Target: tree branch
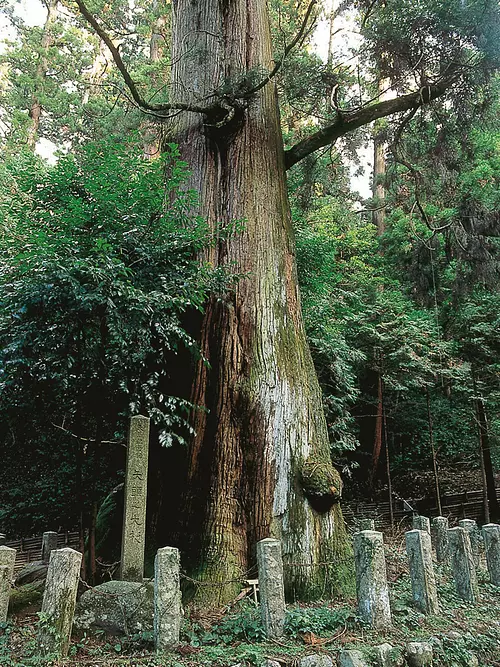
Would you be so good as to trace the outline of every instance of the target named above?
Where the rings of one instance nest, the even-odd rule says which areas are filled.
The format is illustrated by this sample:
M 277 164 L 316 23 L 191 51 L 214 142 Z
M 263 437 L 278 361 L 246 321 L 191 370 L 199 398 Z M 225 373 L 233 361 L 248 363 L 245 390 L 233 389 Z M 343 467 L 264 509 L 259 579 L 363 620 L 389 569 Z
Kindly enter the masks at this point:
M 121 57 L 120 53 L 110 37 L 86 6 L 82 0 L 74 0 L 82 15 L 105 44 L 111 53 L 114 61 L 124 80 L 129 90 L 136 105 L 145 111 L 154 112 L 158 114 L 165 111 L 188 111 L 206 114 L 214 113 L 219 107 L 214 105 L 206 106 L 179 103 L 171 104 L 151 104 L 146 101 L 139 92 Z
M 245 91 L 244 98 L 248 98 L 261 89 L 274 78 L 281 68 L 285 60 L 289 54 L 302 39 L 306 37 L 311 28 L 306 32 L 306 30 L 312 10 L 317 3 L 317 0 L 311 0 L 306 12 L 300 28 L 293 40 L 285 47 L 283 54 L 279 61 L 275 65 L 273 69 L 269 72 L 261 82 L 249 90 Z
M 322 147 L 332 143 L 340 137 L 360 127 L 380 118 L 412 109 L 416 109 L 443 95 L 452 85 L 456 79 L 454 77 L 442 82 L 424 87 L 414 93 L 409 94 L 358 109 L 352 112 L 339 113 L 333 123 L 321 129 L 298 143 L 285 152 L 285 165 L 287 170 L 307 156 Z

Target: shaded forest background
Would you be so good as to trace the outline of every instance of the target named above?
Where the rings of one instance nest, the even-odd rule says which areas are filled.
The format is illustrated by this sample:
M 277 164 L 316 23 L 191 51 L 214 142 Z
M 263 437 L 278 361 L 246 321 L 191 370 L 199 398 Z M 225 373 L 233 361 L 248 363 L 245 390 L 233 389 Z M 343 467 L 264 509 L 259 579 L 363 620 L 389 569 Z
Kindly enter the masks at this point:
M 500 463 L 500 328 L 499 253 L 500 155 L 498 55 L 498 22 L 489 3 L 419 2 L 397 1 L 375 11 L 361 2 L 351 9 L 363 41 L 339 60 L 334 33 L 342 12 L 326 12 L 332 38 L 326 63 L 312 49 L 310 29 L 284 61 L 277 77 L 285 141 L 292 147 L 326 116 L 374 100 L 384 87 L 401 91 L 411 75 L 424 87 L 419 61 L 439 60 L 436 34 L 447 50 L 446 31 L 462 31 L 465 44 L 480 32 L 483 57 L 467 64 L 471 72 L 444 97 L 422 107 L 359 128 L 303 160 L 288 172 L 303 310 L 309 343 L 323 392 L 333 459 L 345 482 L 345 497 L 387 494 L 387 452 L 397 495 L 423 493 L 409 486 L 408 473 L 450 469 L 443 492 L 452 482 L 454 464 L 463 464 L 472 472 L 465 485 L 489 482 L 491 519 L 499 518 L 491 488 Z M 155 425 L 150 478 L 154 494 L 159 460 L 181 469 L 192 427 L 188 416 L 196 409 L 186 398 L 182 371 L 200 352 L 186 321 L 185 313 L 202 312 L 210 294 L 222 299 L 245 276 L 195 259 L 216 240 L 203 219 L 191 214 L 198 193 L 183 190 L 189 166 L 180 161 L 175 145 L 162 146 L 163 123 L 136 108 L 102 41 L 88 29 L 72 3 L 48 1 L 46 25 L 30 27 L 12 5 L 1 8 L 14 29 L 0 57 L 0 154 L 0 397 L 0 529 L 12 536 L 62 529 L 94 530 L 98 507 L 123 478 L 127 417 L 138 412 L 150 414 Z M 136 2 L 133 8 L 118 1 L 91 5 L 115 41 L 140 90 L 150 99 L 168 100 L 169 52 L 170 3 Z M 363 144 L 382 153 L 383 172 L 372 176 L 374 197 L 363 201 L 350 187 L 349 170 Z M 307 7 L 280 0 L 271 2 L 277 60 L 302 23 Z M 58 150 L 55 165 L 35 152 L 41 140 L 51 140 Z M 244 219 L 217 231 L 217 240 L 242 232 Z M 150 525 L 161 519 L 152 512 Z

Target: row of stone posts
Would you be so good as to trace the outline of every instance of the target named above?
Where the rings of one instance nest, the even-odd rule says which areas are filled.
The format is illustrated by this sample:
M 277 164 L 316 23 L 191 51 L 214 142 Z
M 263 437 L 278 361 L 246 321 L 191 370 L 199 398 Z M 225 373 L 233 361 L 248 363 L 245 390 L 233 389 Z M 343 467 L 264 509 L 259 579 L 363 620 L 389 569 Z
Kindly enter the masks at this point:
M 391 624 L 391 616 L 382 533 L 374 530 L 373 520 L 365 520 L 361 525 L 364 529 L 354 535 L 354 550 L 356 570 L 356 582 L 359 614 L 367 624 L 374 628 L 383 628 Z M 437 562 L 444 563 L 450 559 L 457 593 L 463 599 L 474 603 L 478 597 L 476 567 L 479 563 L 479 532 L 475 521 L 463 519 L 456 528 L 448 529 L 448 519 L 439 516 L 433 522 Z M 406 533 L 406 549 L 409 561 L 413 600 L 418 609 L 425 614 L 438 614 L 439 607 L 432 556 L 431 527 L 428 517 L 414 517 L 413 529 Z M 486 524 L 482 530 L 487 564 L 491 583 L 500 587 L 500 524 Z

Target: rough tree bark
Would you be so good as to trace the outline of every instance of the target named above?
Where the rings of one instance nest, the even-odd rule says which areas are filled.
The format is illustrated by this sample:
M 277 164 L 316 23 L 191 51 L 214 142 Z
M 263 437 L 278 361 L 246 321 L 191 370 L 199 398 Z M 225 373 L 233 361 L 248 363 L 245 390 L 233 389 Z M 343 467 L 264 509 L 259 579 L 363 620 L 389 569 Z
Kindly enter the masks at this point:
M 170 138 L 176 141 L 192 172 L 189 185 L 200 193 L 200 212 L 214 228 L 239 220 L 244 221 L 244 231 L 214 246 L 207 259 L 215 266 L 232 266 L 245 275 L 231 296 L 210 302 L 201 327 L 201 348 L 210 365 L 198 364 L 192 400 L 208 410 L 195 412 L 195 437 L 189 454 L 184 533 L 189 538 L 184 551 L 195 556 L 193 564 L 197 578 L 223 582 L 242 576 L 252 562 L 255 542 L 271 535 L 282 539 L 288 594 L 315 596 L 328 590 L 334 568 L 313 565 L 345 559 L 346 549 L 344 526 L 339 503 L 341 481 L 331 462 L 321 394 L 304 332 L 297 284 L 294 244 L 285 179 L 284 155 L 275 85 L 271 82 L 258 91 L 230 122 L 219 127 L 205 125 L 201 114 L 187 113 L 177 116 Z M 266 0 L 235 0 L 207 3 L 178 0 L 173 3 L 173 90 L 178 101 L 195 104 L 244 76 L 273 66 Z M 234 595 L 234 583 L 217 588 L 199 587 L 204 602 L 220 602 Z

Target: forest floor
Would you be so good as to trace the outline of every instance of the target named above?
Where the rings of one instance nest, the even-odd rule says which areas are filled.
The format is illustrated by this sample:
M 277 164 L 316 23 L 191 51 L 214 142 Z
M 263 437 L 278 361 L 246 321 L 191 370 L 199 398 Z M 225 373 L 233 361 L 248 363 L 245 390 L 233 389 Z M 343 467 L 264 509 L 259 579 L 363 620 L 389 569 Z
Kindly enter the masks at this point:
M 341 649 L 354 648 L 365 653 L 368 662 L 372 664 L 373 647 L 385 642 L 401 649 L 409 641 L 432 641 L 435 651 L 434 667 L 500 667 L 500 591 L 489 584 L 484 565 L 479 569 L 480 599 L 476 605 L 466 604 L 456 596 L 448 567 L 437 566 L 436 573 L 441 610 L 439 615 L 426 617 L 417 611 L 412 604 L 407 560 L 404 550 L 404 533 L 387 539 L 387 566 L 390 585 L 393 625 L 382 632 L 370 631 L 356 616 L 354 599 L 318 605 L 292 605 L 288 607 L 285 638 L 272 642 L 263 640 L 258 610 L 250 599 L 230 608 L 204 613 L 187 610 L 178 648 L 162 660 L 154 657 L 150 634 L 125 638 L 89 636 L 73 639 L 69 658 L 61 663 L 67 666 L 100 667 L 156 667 L 162 665 L 173 667 L 188 667 L 244 665 L 258 665 L 267 658 L 276 660 L 284 667 L 297 665 L 300 658 L 312 653 L 326 654 L 334 659 Z M 7 626 L 0 626 L 0 665 L 8 667 L 33 667 L 41 663 L 35 656 L 37 612 L 34 608 L 14 618 Z

